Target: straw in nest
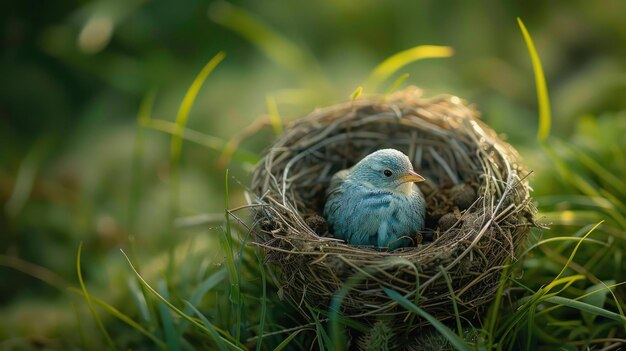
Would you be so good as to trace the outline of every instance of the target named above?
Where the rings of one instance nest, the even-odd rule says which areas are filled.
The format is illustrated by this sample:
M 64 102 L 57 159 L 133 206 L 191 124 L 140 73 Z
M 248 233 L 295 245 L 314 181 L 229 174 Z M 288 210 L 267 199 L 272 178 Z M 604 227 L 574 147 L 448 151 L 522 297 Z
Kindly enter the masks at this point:
M 417 318 L 406 319 L 407 313 L 382 288 L 393 289 L 439 319 L 444 320 L 454 316 L 450 295 L 453 290 L 461 315 L 475 314 L 494 297 L 503 266 L 515 256 L 534 223 L 535 211 L 518 153 L 477 117 L 477 113 L 457 97 L 445 95 L 423 100 L 420 90 L 410 87 L 387 98 L 378 97 L 356 100 L 316 111 L 294 122 L 272 146 L 254 171 L 252 185 L 256 198 L 255 214 L 257 218 L 256 243 L 266 249 L 266 261 L 276 268 L 279 293 L 304 310 L 304 305 L 328 307 L 332 298 L 341 291 L 347 293 L 341 303 L 342 314 L 355 318 L 401 322 L 393 328 L 409 331 L 425 323 Z M 335 172 L 353 165 L 366 155 L 381 148 L 395 148 L 407 154 L 416 169 L 429 180 L 419 184 L 427 200 L 426 228 L 416 246 L 386 252 L 352 246 L 333 237 L 321 215 L 329 182 Z M 447 279 L 451 282 L 452 291 L 448 288 Z

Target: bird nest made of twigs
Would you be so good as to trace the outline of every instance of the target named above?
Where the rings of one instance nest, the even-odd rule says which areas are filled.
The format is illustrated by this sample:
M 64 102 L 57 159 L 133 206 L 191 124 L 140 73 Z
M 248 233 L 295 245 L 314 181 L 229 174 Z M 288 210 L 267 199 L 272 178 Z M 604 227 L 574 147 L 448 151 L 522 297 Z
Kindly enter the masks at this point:
M 361 319 L 396 321 L 394 328 L 410 330 L 424 324 L 420 318 L 408 318 L 408 312 L 389 296 L 385 288 L 394 290 L 440 320 L 448 319 L 455 315 L 451 298 L 456 300 L 460 315 L 476 314 L 495 297 L 504 264 L 514 259 L 534 223 L 535 209 L 531 201 L 525 172 L 517 152 L 477 117 L 478 113 L 457 97 L 446 95 L 423 99 L 419 89 L 411 87 L 387 97 L 368 97 L 318 110 L 292 123 L 270 148 L 253 173 L 252 188 L 256 196 L 254 210 L 256 222 L 255 243 L 265 249 L 267 263 L 273 266 L 280 294 L 305 311 L 307 306 L 329 307 L 334 297 L 343 315 Z M 414 246 L 388 252 L 351 245 L 332 236 L 322 215 L 326 191 L 333 173 L 353 165 L 365 156 L 381 148 L 394 148 L 408 155 L 415 169 L 428 180 L 418 184 L 427 201 L 426 228 L 416 236 Z

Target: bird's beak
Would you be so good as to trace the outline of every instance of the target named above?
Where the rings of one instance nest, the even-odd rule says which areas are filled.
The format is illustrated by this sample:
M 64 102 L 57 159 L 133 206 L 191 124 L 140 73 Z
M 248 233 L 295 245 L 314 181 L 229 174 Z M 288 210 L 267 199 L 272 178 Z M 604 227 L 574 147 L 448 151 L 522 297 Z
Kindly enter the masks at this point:
M 401 177 L 400 180 L 403 182 L 412 182 L 417 183 L 425 181 L 425 178 L 417 173 L 411 170 L 409 173 Z

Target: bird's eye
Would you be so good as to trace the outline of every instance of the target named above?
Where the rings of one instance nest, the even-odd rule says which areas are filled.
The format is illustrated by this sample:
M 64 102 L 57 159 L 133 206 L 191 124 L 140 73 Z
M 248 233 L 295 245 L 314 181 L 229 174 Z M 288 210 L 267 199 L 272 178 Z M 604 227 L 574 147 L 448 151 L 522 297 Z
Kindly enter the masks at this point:
M 387 169 L 385 170 L 383 171 L 385 172 L 383 172 L 386 177 L 388 177 L 392 176 L 392 171 L 391 171 Z

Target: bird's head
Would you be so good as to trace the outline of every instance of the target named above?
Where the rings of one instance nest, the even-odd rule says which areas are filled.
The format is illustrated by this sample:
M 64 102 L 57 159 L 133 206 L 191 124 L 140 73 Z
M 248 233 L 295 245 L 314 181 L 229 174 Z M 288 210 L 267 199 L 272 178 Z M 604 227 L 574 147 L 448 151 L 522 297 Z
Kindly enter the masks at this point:
M 376 188 L 394 191 L 401 191 L 407 193 L 412 190 L 412 183 L 422 182 L 426 179 L 415 172 L 408 156 L 397 150 L 393 149 L 382 149 L 368 155 L 355 165 L 350 175 L 353 180 L 363 182 Z

